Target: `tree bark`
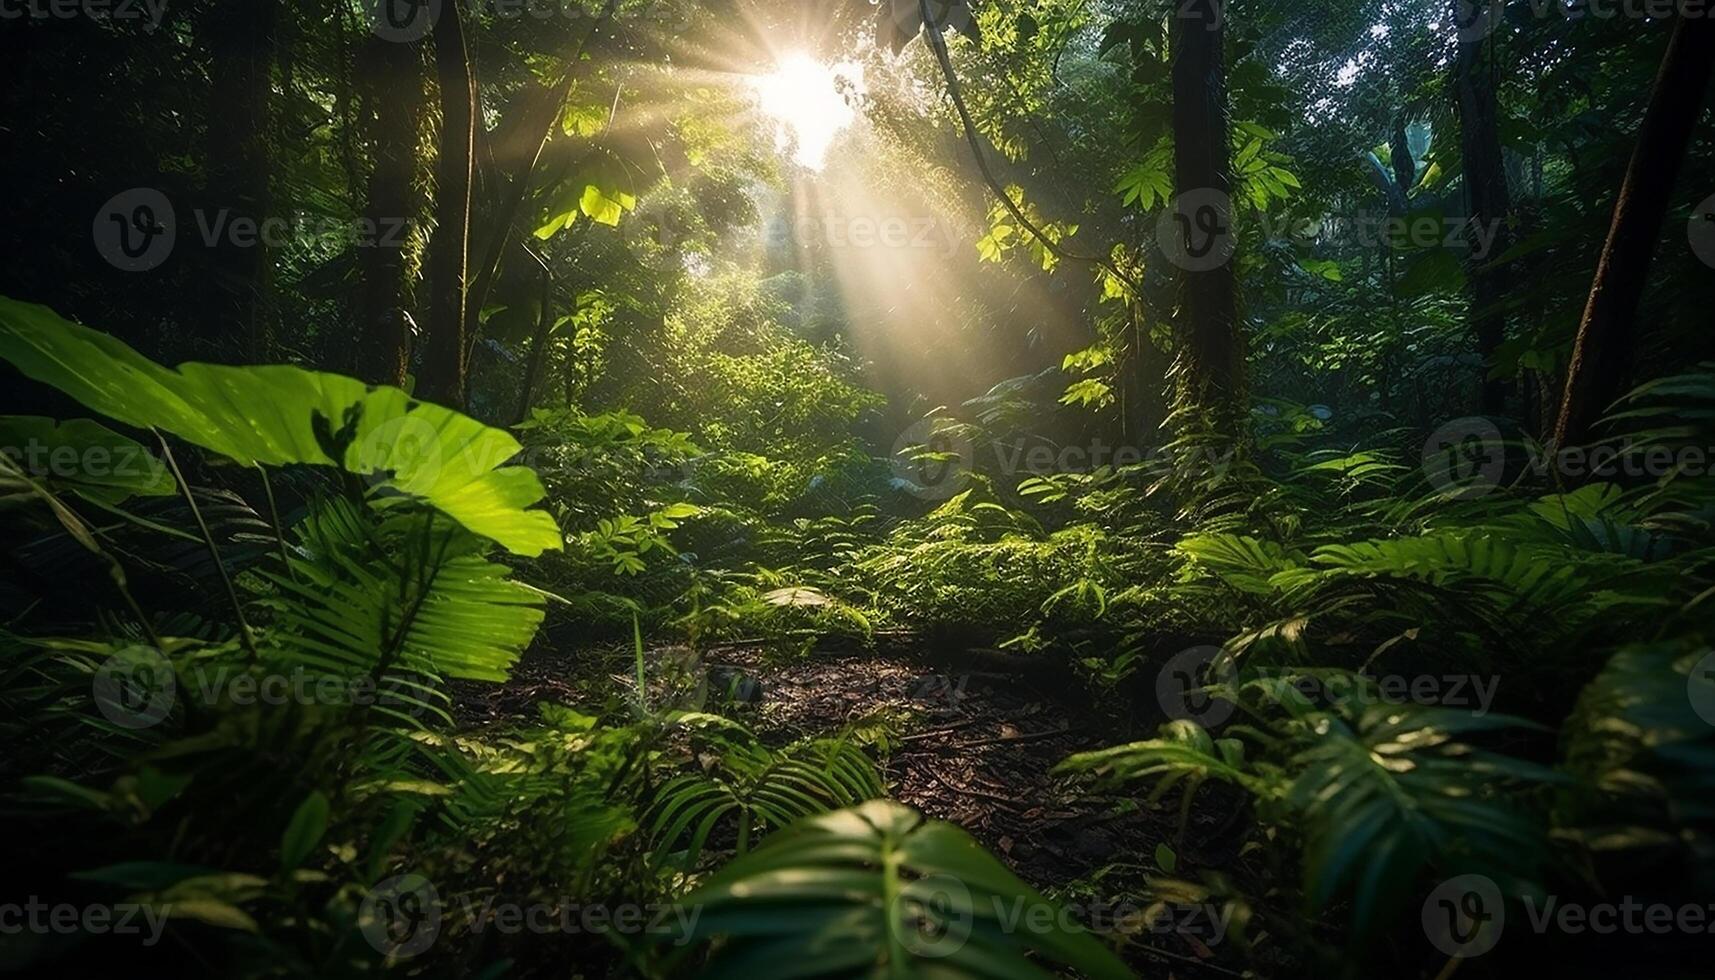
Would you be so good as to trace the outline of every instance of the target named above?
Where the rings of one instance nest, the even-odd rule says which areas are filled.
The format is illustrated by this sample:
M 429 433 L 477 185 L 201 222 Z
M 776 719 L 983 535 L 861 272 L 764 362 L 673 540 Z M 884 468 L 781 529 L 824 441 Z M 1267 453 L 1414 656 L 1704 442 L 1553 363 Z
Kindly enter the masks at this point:
M 1498 128 L 1498 98 L 1487 55 L 1491 50 L 1485 38 L 1460 38 L 1454 65 L 1456 108 L 1460 125 L 1463 182 L 1470 228 L 1484 232 L 1467 238 L 1473 245 L 1486 239 L 1492 229 L 1491 245 L 1483 252 L 1472 250 L 1467 259 L 1470 328 L 1485 370 L 1479 403 L 1484 414 L 1502 414 L 1511 386 L 1503 379 L 1490 377 L 1499 348 L 1505 340 L 1507 322 L 1506 305 L 1510 283 L 1507 269 L 1494 261 L 1510 247 L 1511 204 Z M 1453 0 L 1455 30 L 1459 30 L 1458 15 L 1461 7 L 1469 7 L 1470 0 Z
M 1187 194 L 1205 195 L 1211 201 L 1224 201 L 1219 214 L 1175 215 L 1187 219 L 1186 235 L 1213 230 L 1232 242 L 1231 168 L 1223 50 L 1225 0 L 1186 0 L 1178 6 L 1172 29 L 1172 71 L 1175 180 L 1182 202 Z M 1235 271 L 1230 256 L 1211 267 L 1185 268 L 1181 284 L 1184 397 L 1205 410 L 1219 433 L 1242 443 L 1248 416 L 1244 339 L 1238 324 Z
M 541 375 L 554 323 L 552 301 L 552 277 L 548 267 L 544 265 L 541 274 L 542 283 L 538 321 L 527 356 L 525 373 L 521 387 L 519 404 L 515 416 L 515 422 L 522 422 L 528 419 L 532 408 L 534 391 Z
M 471 191 L 475 146 L 476 90 L 464 34 L 459 0 L 445 0 L 431 32 L 435 66 L 440 94 L 441 124 L 437 162 L 434 211 L 436 226 L 429 254 L 430 275 L 429 328 L 416 393 L 428 400 L 461 409 L 467 404 L 467 339 L 469 331 L 466 307 Z
M 499 197 L 482 239 L 477 261 L 471 275 L 471 286 L 467 299 L 467 316 L 473 323 L 493 285 L 536 166 L 562 117 L 579 73 L 581 57 L 598 30 L 613 17 L 619 0 L 607 0 L 597 20 L 586 33 L 556 84 L 550 87 L 533 85 L 523 97 L 527 100 L 515 124 L 502 130 L 494 145 L 496 162 L 504 172 L 499 177 Z
M 206 212 L 223 232 L 211 248 L 211 269 L 199 315 L 204 319 L 203 342 L 222 354 L 235 354 L 253 362 L 266 360 L 271 354 L 272 338 L 265 301 L 270 264 L 265 236 L 238 232 L 247 225 L 260 230 L 270 210 L 270 108 L 276 37 L 276 0 L 218 0 L 207 12 L 201 32 L 210 52 L 210 88 L 206 143 Z
M 1416 181 L 1416 166 L 1410 152 L 1407 121 L 1403 110 L 1395 117 L 1390 142 L 1390 153 L 1395 185 L 1399 188 L 1399 194 L 1402 201 L 1407 198 Z
M 1702 109 L 1715 58 L 1715 19 L 1704 16 L 1678 18 L 1657 76 L 1620 191 L 1573 348 L 1553 441 L 1561 447 L 1583 443 L 1601 414 L 1620 394 L 1630 367 L 1636 336 L 1631 325 L 1647 283 L 1648 273 L 1681 164 Z
M 357 375 L 369 383 L 404 386 L 409 367 L 412 288 L 421 265 L 419 225 L 427 210 L 422 136 L 427 118 L 427 80 L 423 49 L 417 44 L 371 37 L 359 55 L 360 78 L 371 133 L 371 167 L 367 180 L 364 212 L 365 230 L 374 236 L 356 250 L 361 282 L 358 299 Z

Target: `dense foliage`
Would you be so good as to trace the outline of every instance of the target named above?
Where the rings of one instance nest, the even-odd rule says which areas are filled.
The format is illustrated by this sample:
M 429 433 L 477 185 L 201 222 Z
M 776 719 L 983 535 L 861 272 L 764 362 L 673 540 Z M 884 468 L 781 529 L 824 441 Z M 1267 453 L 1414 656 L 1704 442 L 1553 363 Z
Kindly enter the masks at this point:
M 0 22 L 5 262 L 0 271 L 0 601 L 0 806 L 13 844 L 0 903 L 0 960 L 43 975 L 108 968 L 200 976 L 736 976 L 751 977 L 1502 976 L 1548 963 L 1568 975 L 1698 976 L 1715 902 L 1715 342 L 1705 328 L 1715 291 L 1715 137 L 1706 105 L 1715 18 L 1528 4 L 1171 0 L 612 0 L 547 4 L 193 0 L 181 6 L 37 7 Z M 1108 820 L 1159 808 L 1172 829 L 1103 855 L 1096 873 L 1025 871 L 1010 839 L 898 801 L 905 746 L 959 732 L 957 717 L 825 691 L 820 726 L 772 714 L 756 665 L 803 667 L 836 657 L 998 677 L 1102 735 L 1053 767 L 1053 800 L 946 785 L 1035 820 L 1075 799 Z M 1076 912 L 1092 892 L 1136 902 L 1139 915 L 1096 929 Z M 1185 909 L 1208 909 L 1218 932 L 1155 939 Z M 1042 732 L 954 743 L 1010 751 Z

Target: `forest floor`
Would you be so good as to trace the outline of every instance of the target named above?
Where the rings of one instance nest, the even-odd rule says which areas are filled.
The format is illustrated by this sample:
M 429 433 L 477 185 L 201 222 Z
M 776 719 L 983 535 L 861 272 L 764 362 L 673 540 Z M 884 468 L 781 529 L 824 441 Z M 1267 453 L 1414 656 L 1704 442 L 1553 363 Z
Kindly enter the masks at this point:
M 864 652 L 781 656 L 758 646 L 712 650 L 700 666 L 718 677 L 740 676 L 756 683 L 752 700 L 720 705 L 773 745 L 812 735 L 832 735 L 857 718 L 887 717 L 895 734 L 880 765 L 892 798 L 963 827 L 1029 883 L 1082 912 L 1094 927 L 1134 907 L 1140 915 L 1149 903 L 1136 897 L 1146 876 L 1195 878 L 1192 868 L 1230 869 L 1237 859 L 1243 811 L 1214 786 L 1201 792 L 1182 840 L 1176 794 L 1156 808 L 1133 796 L 1091 794 L 1050 771 L 1068 755 L 1121 741 L 1114 729 L 1097 721 L 1111 716 L 1027 676 L 984 670 L 941 672 L 922 655 Z M 528 653 L 504 685 L 460 685 L 456 695 L 461 722 L 480 726 L 534 718 L 538 701 L 597 704 L 635 669 L 630 649 L 573 649 Z M 1240 967 L 1207 922 L 1172 928 L 1159 923 L 1127 927 L 1126 959 L 1155 968 L 1174 963 L 1191 975 L 1234 976 Z M 1171 847 L 1178 874 L 1169 875 L 1149 860 L 1163 842 Z M 664 648 L 647 654 L 651 672 L 684 654 L 684 648 Z

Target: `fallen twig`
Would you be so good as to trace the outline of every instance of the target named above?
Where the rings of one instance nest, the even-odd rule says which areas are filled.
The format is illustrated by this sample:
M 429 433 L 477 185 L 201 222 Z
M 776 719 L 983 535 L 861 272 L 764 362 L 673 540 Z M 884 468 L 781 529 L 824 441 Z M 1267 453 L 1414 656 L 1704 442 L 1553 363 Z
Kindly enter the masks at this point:
M 1071 731 L 1070 725 L 1038 732 L 1007 735 L 972 740 L 950 744 L 948 748 L 959 749 L 966 749 L 996 744 L 1029 742 L 1048 738 Z

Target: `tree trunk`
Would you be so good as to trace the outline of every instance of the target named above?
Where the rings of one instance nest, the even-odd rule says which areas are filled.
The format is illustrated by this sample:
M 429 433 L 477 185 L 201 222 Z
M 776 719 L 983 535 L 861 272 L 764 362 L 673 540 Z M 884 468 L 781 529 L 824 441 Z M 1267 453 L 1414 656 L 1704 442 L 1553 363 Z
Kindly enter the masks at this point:
M 470 209 L 475 137 L 476 90 L 464 34 L 459 0 L 445 0 L 433 27 L 432 36 L 436 73 L 440 95 L 441 119 L 434 208 L 436 227 L 429 254 L 430 276 L 429 327 L 417 393 L 425 399 L 462 409 L 467 401 L 467 337 L 469 332 L 466 306 Z
M 427 115 L 427 81 L 423 49 L 417 44 L 371 37 L 359 54 L 359 70 L 372 140 L 364 213 L 365 233 L 371 237 L 356 250 L 361 280 L 358 302 L 357 376 L 370 383 L 403 386 L 406 382 L 410 352 L 410 309 L 413 284 L 421 266 L 421 220 L 426 212 L 426 175 L 423 169 L 423 133 Z
M 1399 190 L 1399 196 L 1402 201 L 1406 200 L 1416 181 L 1416 166 L 1410 152 L 1407 121 L 1403 109 L 1395 118 L 1390 141 L 1391 164 L 1394 174 L 1394 181 Z
M 533 395 L 541 374 L 547 351 L 554 322 L 552 302 L 552 276 L 545 264 L 541 273 L 542 283 L 538 321 L 527 356 L 526 365 L 515 422 L 528 420 L 533 403 Z
M 1631 363 L 1635 338 L 1631 325 L 1647 283 L 1648 272 L 1684 155 L 1701 112 L 1715 59 L 1715 18 L 1679 17 L 1654 83 L 1649 104 L 1614 209 L 1610 229 L 1600 257 L 1572 353 L 1554 437 L 1557 447 L 1583 443 L 1601 414 L 1620 394 Z
M 1509 220 L 1511 205 L 1498 129 L 1498 99 L 1488 54 L 1491 49 L 1483 37 L 1460 38 L 1453 71 L 1460 129 L 1463 180 L 1470 228 L 1482 231 L 1466 238 L 1472 245 L 1490 240 L 1487 250 L 1470 252 L 1467 261 L 1471 329 L 1485 372 L 1481 387 L 1481 411 L 1494 416 L 1503 412 L 1510 387 L 1506 380 L 1490 377 L 1499 348 L 1505 340 L 1509 278 L 1507 268 L 1493 264 L 1510 246 Z M 1453 0 L 1455 30 L 1459 30 L 1459 8 L 1468 8 L 1471 0 Z M 1489 17 L 1487 10 L 1477 16 Z M 1472 26 L 1471 33 L 1482 33 Z
M 467 300 L 467 316 L 473 323 L 492 287 L 537 164 L 563 115 L 580 70 L 580 59 L 597 31 L 615 14 L 619 0 L 607 0 L 596 21 L 585 34 L 559 80 L 552 86 L 531 85 L 516 123 L 503 129 L 494 145 L 495 160 L 502 173 L 497 175 L 500 194 L 477 253 L 478 259 L 471 274 L 471 286 Z
M 1230 257 L 1233 243 L 1230 156 L 1223 52 L 1225 0 L 1184 0 L 1172 22 L 1172 72 L 1175 175 L 1179 197 L 1173 219 L 1179 222 L 1183 239 L 1181 310 L 1183 345 L 1183 399 L 1203 409 L 1219 434 L 1242 442 L 1248 416 L 1244 340 L 1238 324 L 1235 271 Z
M 527 100 L 516 122 L 500 131 L 493 143 L 494 161 L 500 173 L 495 176 L 499 189 L 493 212 L 486 218 L 471 276 L 471 288 L 467 299 L 468 315 L 474 318 L 492 287 L 508 242 L 513 238 L 513 225 L 519 213 L 535 168 L 569 97 L 575 75 L 574 66 L 568 66 L 560 82 L 552 87 L 535 85 L 522 97 Z
M 206 293 L 197 314 L 204 319 L 203 343 L 223 355 L 235 354 L 255 363 L 271 356 L 272 340 L 265 301 L 270 263 L 265 237 L 259 231 L 270 210 L 269 112 L 275 54 L 276 0 L 217 0 L 204 18 L 201 34 L 210 51 L 210 96 L 208 106 L 205 214 L 221 234 L 212 247 Z

